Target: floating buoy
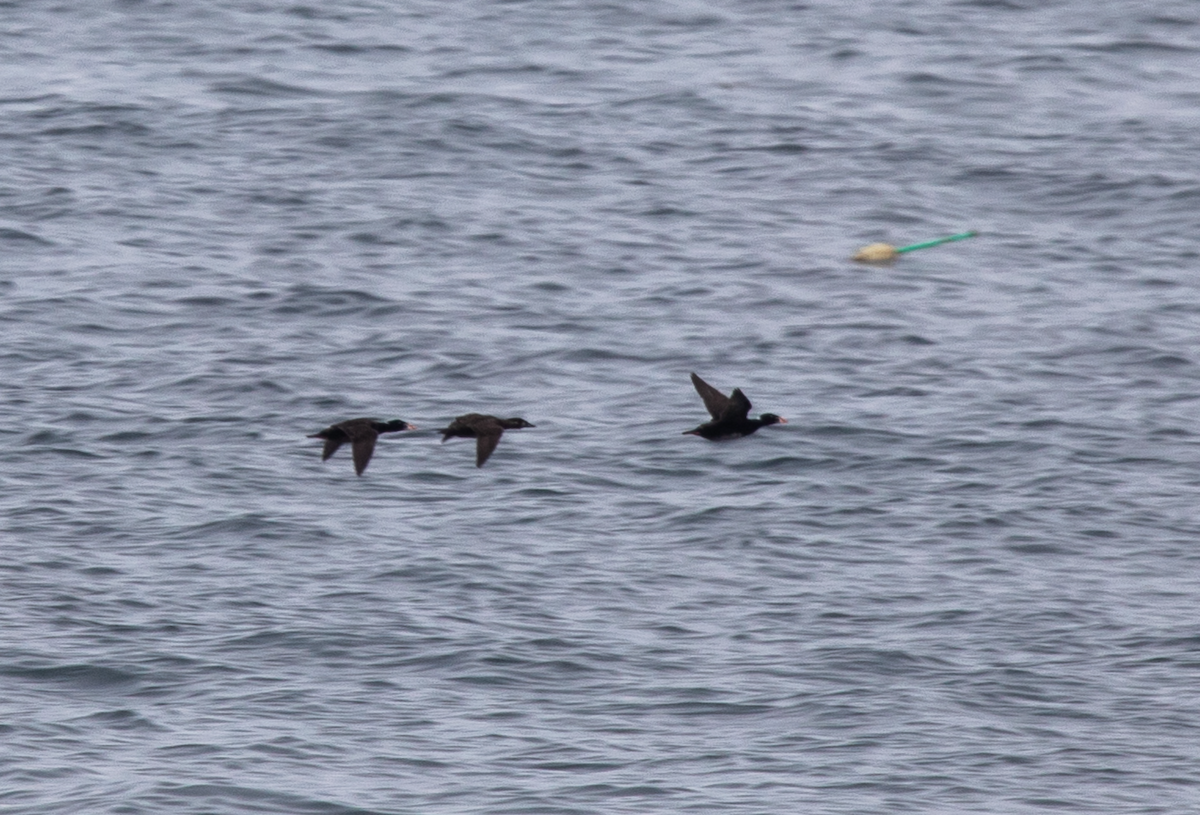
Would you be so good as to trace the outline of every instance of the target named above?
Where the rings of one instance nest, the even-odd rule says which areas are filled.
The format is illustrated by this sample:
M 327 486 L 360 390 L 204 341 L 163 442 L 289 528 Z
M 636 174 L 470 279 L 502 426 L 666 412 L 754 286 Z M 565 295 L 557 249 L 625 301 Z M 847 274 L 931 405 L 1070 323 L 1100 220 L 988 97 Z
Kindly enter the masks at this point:
M 901 254 L 950 242 L 961 240 L 975 236 L 977 232 L 972 231 L 965 232 L 897 248 L 885 243 L 874 243 L 860 249 L 851 259 L 858 261 L 876 263 L 888 262 L 895 259 Z

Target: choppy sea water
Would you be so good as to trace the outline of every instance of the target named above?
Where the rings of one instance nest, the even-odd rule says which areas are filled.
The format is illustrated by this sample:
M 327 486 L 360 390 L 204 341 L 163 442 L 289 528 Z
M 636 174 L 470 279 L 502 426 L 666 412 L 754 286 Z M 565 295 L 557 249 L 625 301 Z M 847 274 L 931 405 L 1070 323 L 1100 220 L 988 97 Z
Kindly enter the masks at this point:
M 3 544 L 0 573 L 0 813 L 1180 813 L 1200 808 L 1200 508 L 1200 292 L 1195 234 L 1200 193 L 1200 27 L 1193 2 L 610 3 L 526 2 L 273 4 L 231 0 L 194 6 L 167 2 L 0 3 L 0 378 Z M 790 422 L 723 445 L 680 434 L 707 417 L 687 378 L 691 370 Z M 324 464 L 310 432 L 355 415 L 409 419 L 421 429 L 382 438 L 367 474 L 356 479 L 346 449 Z M 538 427 L 509 433 L 482 470 L 468 440 L 439 444 L 435 428 L 468 411 L 524 416 Z M 846 260 L 863 243 L 908 243 L 966 229 L 980 236 L 870 268 Z

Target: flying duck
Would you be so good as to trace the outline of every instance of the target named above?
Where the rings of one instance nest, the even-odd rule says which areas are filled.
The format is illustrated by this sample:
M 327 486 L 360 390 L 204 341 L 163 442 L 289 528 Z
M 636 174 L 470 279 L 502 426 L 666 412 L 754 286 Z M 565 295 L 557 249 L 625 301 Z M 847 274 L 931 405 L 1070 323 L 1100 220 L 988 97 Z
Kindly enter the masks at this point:
M 775 414 L 767 413 L 756 419 L 747 417 L 752 404 L 740 389 L 735 388 L 728 397 L 706 382 L 693 372 L 691 378 L 693 384 L 713 418 L 691 430 L 684 431 L 684 435 L 696 435 L 712 441 L 716 441 L 738 438 L 752 434 L 761 427 L 774 424 L 786 424 L 787 420 Z
M 331 425 L 307 438 L 320 438 L 325 440 L 322 456 L 322 461 L 328 460 L 345 442 L 351 442 L 353 459 L 356 474 L 361 476 L 372 456 L 378 437 L 381 433 L 394 432 L 415 429 L 415 426 L 398 419 L 385 422 L 370 418 L 356 418 Z
M 452 437 L 476 438 L 476 467 L 482 467 L 498 445 L 504 430 L 509 429 L 531 428 L 535 426 L 522 418 L 501 419 L 495 416 L 471 413 L 457 417 L 448 427 L 439 430 L 443 435 L 443 442 Z

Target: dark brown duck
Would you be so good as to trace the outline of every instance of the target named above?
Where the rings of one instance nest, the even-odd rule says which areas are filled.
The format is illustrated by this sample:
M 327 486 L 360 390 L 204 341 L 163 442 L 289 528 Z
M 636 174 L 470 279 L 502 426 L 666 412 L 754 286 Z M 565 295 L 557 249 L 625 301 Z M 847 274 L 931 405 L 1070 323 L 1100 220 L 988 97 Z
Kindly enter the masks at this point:
M 786 424 L 787 420 L 773 413 L 764 413 L 758 419 L 748 417 L 752 404 L 740 389 L 735 388 L 728 397 L 706 382 L 693 372 L 690 379 L 712 417 L 711 421 L 704 423 L 689 431 L 684 431 L 685 435 L 695 435 L 714 441 L 738 438 L 752 434 L 762 427 L 774 424 Z
M 355 470 L 357 475 L 361 475 L 366 468 L 373 454 L 377 439 L 381 433 L 394 432 L 415 429 L 415 426 L 398 419 L 385 422 L 370 418 L 357 418 L 334 424 L 307 438 L 320 438 L 325 440 L 322 456 L 322 461 L 328 460 L 344 443 L 351 443 Z
M 509 429 L 531 428 L 535 426 L 521 418 L 502 419 L 495 416 L 473 413 L 458 416 L 448 427 L 438 431 L 443 433 L 443 442 L 452 437 L 476 438 L 476 467 L 482 467 L 498 445 L 504 430 Z

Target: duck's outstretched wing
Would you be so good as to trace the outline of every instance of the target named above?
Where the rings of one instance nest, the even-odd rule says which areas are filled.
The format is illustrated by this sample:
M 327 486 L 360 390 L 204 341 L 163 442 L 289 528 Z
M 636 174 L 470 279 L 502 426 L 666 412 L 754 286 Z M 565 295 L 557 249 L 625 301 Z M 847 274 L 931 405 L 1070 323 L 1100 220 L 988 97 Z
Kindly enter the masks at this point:
M 307 438 L 319 438 L 324 440 L 322 456 L 322 462 L 331 457 L 349 437 L 340 429 L 338 425 L 333 425 L 315 434 L 310 434 Z
M 500 427 L 495 429 L 481 430 L 477 431 L 477 457 L 476 466 L 481 468 L 497 447 L 501 439 L 503 431 Z
M 745 420 L 752 406 L 749 400 L 739 388 L 735 388 L 728 400 L 728 404 L 722 418 L 727 418 L 733 420 Z
M 341 446 L 345 442 L 346 438 L 340 434 L 335 437 L 329 437 L 325 439 L 322 456 L 322 462 L 331 457 Z
M 355 470 L 357 475 L 361 475 L 366 468 L 373 454 L 378 437 L 378 433 L 373 430 L 357 433 L 352 440 L 352 450 Z
M 720 418 L 728 408 L 730 404 L 730 398 L 700 378 L 694 371 L 691 375 L 692 383 L 704 402 L 706 408 L 715 420 Z

